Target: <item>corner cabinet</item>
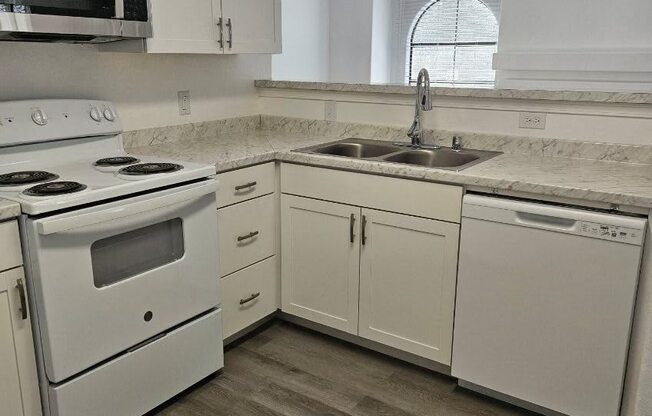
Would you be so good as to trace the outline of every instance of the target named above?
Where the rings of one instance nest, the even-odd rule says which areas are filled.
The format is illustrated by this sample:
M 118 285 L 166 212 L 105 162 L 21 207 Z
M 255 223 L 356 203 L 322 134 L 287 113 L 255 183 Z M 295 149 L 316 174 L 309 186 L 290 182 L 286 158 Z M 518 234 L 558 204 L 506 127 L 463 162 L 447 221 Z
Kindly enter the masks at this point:
M 161 53 L 190 54 L 274 54 L 282 52 L 282 31 L 281 0 L 186 0 L 182 2 L 170 0 L 151 1 L 152 37 L 145 40 L 130 40 L 111 43 L 101 46 L 102 51 Z
M 282 307 L 284 312 L 319 324 L 355 335 L 448 366 L 451 362 L 455 294 L 462 194 L 461 187 L 288 164 L 282 164 L 281 233 L 282 265 L 281 269 Z

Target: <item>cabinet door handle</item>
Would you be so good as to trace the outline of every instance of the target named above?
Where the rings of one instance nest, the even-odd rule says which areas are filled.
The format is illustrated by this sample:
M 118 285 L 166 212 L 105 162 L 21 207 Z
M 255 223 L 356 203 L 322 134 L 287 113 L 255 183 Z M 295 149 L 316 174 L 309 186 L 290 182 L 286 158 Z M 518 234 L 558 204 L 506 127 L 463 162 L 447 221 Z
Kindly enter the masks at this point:
M 224 42 L 223 23 L 223 19 L 221 16 L 218 20 L 217 26 L 219 27 L 219 31 L 220 37 L 218 41 L 218 43 L 220 47 L 220 49 L 223 49 L 224 47 Z
M 354 228 L 355 222 L 355 214 L 351 214 L 350 217 L 350 243 L 354 244 L 355 240 Z
M 229 49 L 232 49 L 233 45 L 233 26 L 232 19 L 228 17 L 226 25 L 228 29 L 228 34 L 229 36 L 227 42 L 229 46 Z
M 244 190 L 248 190 L 251 188 L 255 188 L 253 187 L 257 186 L 257 182 L 254 181 L 246 184 L 237 186 L 235 187 L 235 191 L 238 192 Z
M 241 306 L 251 302 L 261 296 L 261 292 L 256 292 L 258 293 L 253 294 L 247 298 L 243 299 L 241 299 L 239 303 L 240 303 Z
M 21 307 L 20 308 L 21 316 L 22 320 L 26 320 L 28 317 L 28 312 L 26 296 L 24 284 L 22 279 L 21 279 L 17 281 L 16 289 L 17 288 L 19 295 L 20 303 Z
M 367 218 L 364 214 L 362 217 L 362 230 L 361 239 L 363 247 L 365 244 L 366 246 L 367 238 L 366 230 L 367 224 Z
M 243 236 L 239 236 L 237 239 L 238 242 L 242 242 L 243 241 L 252 239 L 257 236 L 259 235 L 259 231 L 255 231 Z

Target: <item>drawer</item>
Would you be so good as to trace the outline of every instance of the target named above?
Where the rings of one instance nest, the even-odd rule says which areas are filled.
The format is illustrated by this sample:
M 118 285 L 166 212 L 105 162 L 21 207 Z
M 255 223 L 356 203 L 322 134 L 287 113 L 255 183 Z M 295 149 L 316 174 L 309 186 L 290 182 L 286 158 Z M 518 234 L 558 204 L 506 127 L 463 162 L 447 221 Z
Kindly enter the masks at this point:
M 462 187 L 428 182 L 359 173 L 283 163 L 281 167 L 281 184 L 283 193 L 387 211 L 458 223 L 461 221 Z
M 275 176 L 275 162 L 265 164 L 224 173 L 217 176 L 219 182 L 218 197 L 218 207 L 220 208 L 248 200 L 275 192 L 276 177 Z
M 180 393 L 223 367 L 223 346 L 221 336 L 221 311 L 217 310 L 170 332 L 148 344 L 139 348 L 135 347 L 111 361 L 94 368 L 67 382 L 49 386 L 48 392 L 52 416 L 93 416 L 116 415 L 141 415 Z
M 276 195 L 272 194 L 267 196 L 217 210 L 218 222 L 219 277 L 222 277 L 275 254 L 276 250 L 276 211 L 275 207 Z
M 250 325 L 275 312 L 278 308 L 278 301 L 279 285 L 277 275 L 277 268 L 276 257 L 272 257 L 226 277 L 222 279 L 223 297 L 222 307 L 223 313 L 224 339 L 246 328 Z
M 17 222 L 12 220 L 13 221 L 4 222 L 0 223 L 0 247 L 2 247 L 2 253 L 0 253 L 0 271 L 6 270 L 20 266 L 23 262 L 22 261 L 21 247 Z

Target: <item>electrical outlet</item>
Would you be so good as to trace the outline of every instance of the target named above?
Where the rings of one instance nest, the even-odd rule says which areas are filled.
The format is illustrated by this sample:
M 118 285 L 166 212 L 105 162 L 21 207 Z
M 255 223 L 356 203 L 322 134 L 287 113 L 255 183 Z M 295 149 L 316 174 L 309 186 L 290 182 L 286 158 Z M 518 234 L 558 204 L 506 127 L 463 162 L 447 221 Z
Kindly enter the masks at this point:
M 337 119 L 337 102 L 335 101 L 327 101 L 325 104 L 325 120 L 330 121 L 336 121 Z
M 178 97 L 179 115 L 191 115 L 191 102 L 190 91 L 186 90 L 187 91 L 178 91 Z
M 519 127 L 526 129 L 546 129 L 546 123 L 547 113 L 539 113 L 521 112 L 519 116 Z

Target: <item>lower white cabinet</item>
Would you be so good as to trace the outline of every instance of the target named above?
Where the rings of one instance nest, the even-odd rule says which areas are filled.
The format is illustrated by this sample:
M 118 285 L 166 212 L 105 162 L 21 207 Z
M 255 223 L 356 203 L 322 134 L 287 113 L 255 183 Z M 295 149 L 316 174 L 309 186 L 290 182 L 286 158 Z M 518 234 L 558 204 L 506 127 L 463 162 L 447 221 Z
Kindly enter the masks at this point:
M 41 409 L 34 349 L 23 271 L 21 267 L 0 273 L 0 414 L 15 416 L 30 416 L 41 415 Z
M 282 308 L 284 312 L 327 326 L 353 334 L 357 334 L 358 318 L 359 254 L 360 253 L 359 234 L 360 208 L 351 206 L 287 195 L 281 195 L 281 227 L 282 266 L 281 268 Z
M 222 305 L 223 315 L 223 329 L 224 339 L 228 338 L 269 315 L 277 311 L 278 305 L 277 300 L 278 296 L 277 265 L 276 257 L 271 257 L 228 276 L 222 279 L 223 299 Z
M 282 264 L 281 270 L 282 308 L 285 313 L 358 336 L 447 366 L 451 365 L 451 358 L 462 188 L 451 186 L 286 164 L 282 164 L 281 242 Z
M 459 233 L 459 225 L 445 222 L 374 210 L 363 209 L 361 218 L 363 228 L 360 270 L 359 336 L 450 366 L 451 358 Z

